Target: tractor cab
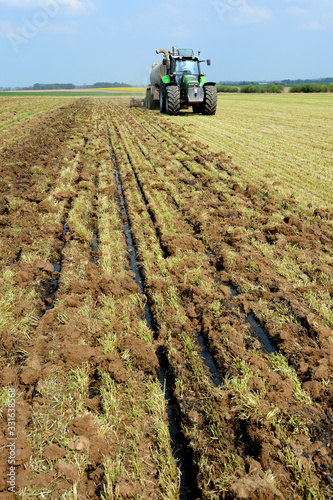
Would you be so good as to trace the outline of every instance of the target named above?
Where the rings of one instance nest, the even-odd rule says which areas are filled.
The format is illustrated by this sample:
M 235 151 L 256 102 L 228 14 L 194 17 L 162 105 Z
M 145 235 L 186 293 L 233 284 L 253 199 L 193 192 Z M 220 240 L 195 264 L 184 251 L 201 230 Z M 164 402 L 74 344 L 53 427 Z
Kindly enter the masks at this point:
M 170 74 L 174 76 L 175 80 L 178 85 L 183 86 L 183 82 L 186 80 L 185 76 L 192 76 L 191 80 L 199 81 L 200 73 L 200 67 L 198 57 L 194 56 L 192 49 L 176 49 L 178 53 L 172 55 L 170 63 Z
M 203 88 L 200 89 L 200 66 L 198 57 L 194 56 L 192 49 L 177 49 L 177 53 L 183 54 L 186 53 L 186 55 L 173 55 L 170 59 L 170 76 L 172 76 L 175 82 L 179 86 L 180 92 L 180 97 L 182 105 L 188 105 L 193 102 L 203 101 Z

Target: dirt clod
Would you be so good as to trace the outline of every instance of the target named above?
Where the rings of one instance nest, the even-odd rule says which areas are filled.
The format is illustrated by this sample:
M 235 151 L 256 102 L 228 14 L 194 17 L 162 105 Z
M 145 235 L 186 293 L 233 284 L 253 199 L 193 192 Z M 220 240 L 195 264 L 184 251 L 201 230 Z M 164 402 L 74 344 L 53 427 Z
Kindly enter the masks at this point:
M 56 445 L 50 445 L 45 448 L 43 454 L 43 458 L 44 458 L 51 461 L 53 460 L 57 460 L 65 457 L 67 452 L 63 449 Z

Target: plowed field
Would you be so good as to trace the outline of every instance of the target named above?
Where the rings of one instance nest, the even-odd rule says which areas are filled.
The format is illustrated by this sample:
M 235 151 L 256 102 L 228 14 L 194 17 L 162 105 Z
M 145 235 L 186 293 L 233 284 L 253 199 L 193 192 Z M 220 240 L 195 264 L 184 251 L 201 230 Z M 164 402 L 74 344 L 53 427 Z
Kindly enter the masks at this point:
M 125 499 L 332 499 L 333 309 L 333 214 L 319 205 L 305 208 L 293 197 L 279 198 L 263 179 L 250 184 L 229 156 L 192 139 L 170 118 L 109 99 L 89 98 L 69 101 L 53 100 L 42 110 L 40 101 L 29 100 L 34 115 L 12 119 L 21 102 L 2 100 L 8 108 L 0 142 L 0 385 L 0 498 Z

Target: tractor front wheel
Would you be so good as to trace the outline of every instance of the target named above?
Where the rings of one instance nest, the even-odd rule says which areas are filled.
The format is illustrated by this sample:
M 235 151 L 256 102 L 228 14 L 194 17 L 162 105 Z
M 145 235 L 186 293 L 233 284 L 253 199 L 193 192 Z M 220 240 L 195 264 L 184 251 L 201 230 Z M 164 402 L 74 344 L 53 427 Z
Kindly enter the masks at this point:
M 217 91 L 215 86 L 211 85 L 206 85 L 208 86 L 204 86 L 204 94 L 205 94 L 203 106 L 203 114 L 206 115 L 212 115 L 216 114 L 217 106 Z
M 178 87 L 179 86 L 170 86 L 166 87 L 166 113 L 169 115 L 176 115 L 179 113 L 180 109 L 180 91 Z

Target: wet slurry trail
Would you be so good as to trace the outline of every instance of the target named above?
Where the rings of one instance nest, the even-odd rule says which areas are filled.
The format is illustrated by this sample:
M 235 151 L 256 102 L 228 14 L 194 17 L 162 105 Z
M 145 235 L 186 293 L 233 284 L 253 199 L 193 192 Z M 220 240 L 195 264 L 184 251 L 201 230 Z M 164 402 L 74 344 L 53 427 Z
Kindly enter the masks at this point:
M 168 117 L 109 99 L 91 98 L 62 102 L 25 121 L 20 141 L 15 140 L 19 125 L 5 129 L 5 143 L 0 152 L 0 382 L 0 444 L 4 451 L 8 440 L 8 387 L 16 390 L 16 498 L 64 498 L 238 499 L 323 499 L 332 497 L 333 361 L 332 315 L 333 279 L 332 215 L 314 208 L 304 213 L 293 199 L 281 199 L 262 182 L 255 186 L 247 184 L 227 153 L 212 153 L 207 146 L 195 141 Z M 15 498 L 7 489 L 8 459 L 5 451 L 1 456 L 0 498 Z
M 170 394 L 170 390 L 163 367 L 163 360 L 159 358 L 159 367 L 157 372 L 157 376 L 166 401 L 166 412 L 168 416 L 168 424 L 170 435 L 170 439 L 173 455 L 179 468 L 180 474 L 179 498 L 183 500 L 188 500 L 196 497 L 196 492 L 189 480 L 192 471 L 190 465 L 187 461 L 186 453 L 183 449 L 183 444 L 180 443 L 180 431 L 177 422 L 177 418 L 173 409 L 174 399 Z M 116 173 L 116 180 L 120 198 L 121 211 L 125 222 L 124 227 L 127 245 L 130 256 L 131 264 L 131 268 L 135 275 L 135 282 L 139 285 L 141 294 L 145 296 L 145 292 L 139 268 L 137 263 L 135 247 L 134 247 L 124 199 L 122 185 L 119 176 L 119 171 L 117 168 Z M 147 325 L 155 337 L 154 329 L 152 319 L 152 315 L 147 301 L 144 306 L 145 310 L 145 317 Z M 112 155 L 112 160 L 116 163 L 116 158 Z

